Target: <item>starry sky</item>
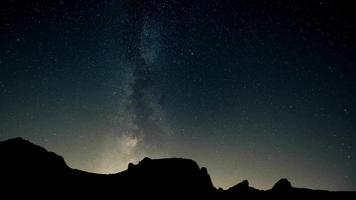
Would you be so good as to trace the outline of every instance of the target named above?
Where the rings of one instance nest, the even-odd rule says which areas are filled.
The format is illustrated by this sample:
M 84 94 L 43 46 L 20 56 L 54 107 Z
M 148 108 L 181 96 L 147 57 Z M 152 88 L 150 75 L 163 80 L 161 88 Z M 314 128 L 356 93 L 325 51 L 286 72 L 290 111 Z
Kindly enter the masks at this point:
M 129 162 L 136 163 L 143 158 L 184 157 L 193 159 L 207 168 L 215 186 L 227 188 L 247 178 L 252 186 L 263 189 L 271 188 L 276 181 L 283 177 L 288 178 L 294 186 L 334 190 L 356 190 L 356 45 L 352 30 L 356 30 L 355 16 L 352 1 L 312 0 L 227 0 L 223 1 L 181 0 L 52 0 L 2 0 L 0 4 L 0 140 L 23 137 L 63 156 L 70 167 L 97 173 L 114 173 L 126 169 Z

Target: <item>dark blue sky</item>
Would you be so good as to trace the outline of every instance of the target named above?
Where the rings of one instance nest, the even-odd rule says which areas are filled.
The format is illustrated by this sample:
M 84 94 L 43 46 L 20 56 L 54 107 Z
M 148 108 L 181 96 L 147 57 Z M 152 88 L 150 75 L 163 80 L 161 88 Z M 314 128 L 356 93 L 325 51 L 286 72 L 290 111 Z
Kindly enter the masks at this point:
M 144 157 L 188 157 L 207 167 L 216 186 L 228 187 L 243 179 L 249 179 L 252 185 L 261 188 L 270 188 L 280 177 L 287 177 L 297 186 L 337 190 L 356 190 L 356 184 L 356 139 L 355 126 L 356 122 L 355 41 L 351 30 L 355 30 L 355 19 L 350 1 L 232 1 L 169 1 L 161 0 L 137 1 L 92 0 L 82 1 L 6 0 L 0 4 L 0 138 L 24 137 L 62 155 L 70 166 L 90 171 L 105 173 L 126 169 L 128 162 L 136 162 Z

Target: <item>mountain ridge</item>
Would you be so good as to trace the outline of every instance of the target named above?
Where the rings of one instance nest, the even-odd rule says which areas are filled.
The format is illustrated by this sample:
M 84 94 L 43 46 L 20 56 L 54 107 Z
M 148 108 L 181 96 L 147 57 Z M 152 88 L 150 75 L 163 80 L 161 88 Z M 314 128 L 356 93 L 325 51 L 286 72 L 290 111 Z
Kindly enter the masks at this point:
M 40 188 L 46 191 L 50 191 L 59 189 L 63 193 L 69 192 L 79 194 L 97 195 L 104 192 L 109 193 L 120 192 L 124 194 L 135 193 L 149 195 L 165 194 L 184 195 L 199 195 L 222 198 L 250 194 L 274 194 L 291 193 L 326 194 L 330 193 L 329 191 L 315 190 L 300 188 L 294 188 L 288 180 L 284 178 L 279 180 L 270 190 L 261 190 L 251 187 L 246 179 L 245 180 L 225 190 L 214 186 L 205 167 L 200 167 L 194 160 L 182 158 L 171 158 L 155 159 L 145 158 L 137 164 L 129 163 L 127 170 L 112 174 L 97 174 L 83 171 L 71 168 L 66 164 L 64 158 L 22 138 L 14 138 L 0 142 L 0 179 L 4 185 L 1 186 L 9 191 L 16 188 L 33 190 L 35 188 Z

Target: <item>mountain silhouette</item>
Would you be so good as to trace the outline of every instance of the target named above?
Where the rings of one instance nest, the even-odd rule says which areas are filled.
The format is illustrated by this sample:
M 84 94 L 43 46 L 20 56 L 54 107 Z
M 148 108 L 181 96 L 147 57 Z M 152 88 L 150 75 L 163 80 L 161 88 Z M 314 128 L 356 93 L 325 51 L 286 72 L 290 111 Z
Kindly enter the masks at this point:
M 102 197 L 116 195 L 129 195 L 133 198 L 143 196 L 160 198 L 191 197 L 196 196 L 220 199 L 231 199 L 248 195 L 280 195 L 288 193 L 302 193 L 310 195 L 317 195 L 342 194 L 346 192 L 332 192 L 292 187 L 291 183 L 286 179 L 282 179 L 275 184 L 271 190 L 259 190 L 249 186 L 248 180 L 246 180 L 226 190 L 218 189 L 214 187 L 206 168 L 200 168 L 196 162 L 189 159 L 177 158 L 155 159 L 145 158 L 137 164 L 129 164 L 127 170 L 114 174 L 98 174 L 86 172 L 71 168 L 67 165 L 62 157 L 30 142 L 21 138 L 15 138 L 0 142 L 0 184 L 1 190 L 17 195 L 41 194 L 46 193 L 66 196 L 67 195 L 77 195 L 83 197 L 89 197 L 98 196 Z
M 229 188 L 226 192 L 229 193 L 241 193 L 260 192 L 262 191 L 249 186 L 249 182 L 246 180 L 245 180 L 240 183 L 239 183 L 234 186 Z

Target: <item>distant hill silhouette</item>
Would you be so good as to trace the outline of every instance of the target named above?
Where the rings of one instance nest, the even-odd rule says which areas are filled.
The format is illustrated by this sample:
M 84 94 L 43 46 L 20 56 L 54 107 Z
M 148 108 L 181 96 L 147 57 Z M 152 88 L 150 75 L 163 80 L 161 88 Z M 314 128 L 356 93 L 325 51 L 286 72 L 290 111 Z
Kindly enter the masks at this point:
M 248 181 L 246 180 L 226 190 L 214 188 L 206 168 L 200 168 L 194 160 L 180 158 L 156 159 L 145 158 L 136 165 L 130 163 L 127 170 L 114 174 L 107 175 L 90 173 L 70 168 L 67 165 L 62 157 L 43 148 L 21 138 L 15 138 L 0 142 L 0 191 L 10 192 L 14 195 L 40 194 L 47 193 L 64 196 L 69 195 L 77 195 L 83 197 L 101 196 L 101 197 L 114 195 L 116 196 L 129 195 L 133 198 L 143 196 L 162 198 L 188 197 L 197 196 L 221 199 L 222 198 L 228 198 L 243 197 L 247 195 L 278 195 L 295 193 L 313 195 L 343 194 L 340 192 L 333 192 L 312 190 L 292 187 L 291 183 L 286 179 L 282 179 L 275 184 L 272 189 L 264 191 L 250 187 Z

